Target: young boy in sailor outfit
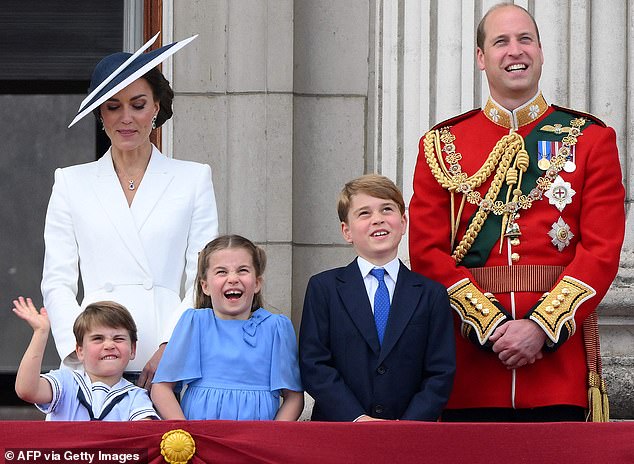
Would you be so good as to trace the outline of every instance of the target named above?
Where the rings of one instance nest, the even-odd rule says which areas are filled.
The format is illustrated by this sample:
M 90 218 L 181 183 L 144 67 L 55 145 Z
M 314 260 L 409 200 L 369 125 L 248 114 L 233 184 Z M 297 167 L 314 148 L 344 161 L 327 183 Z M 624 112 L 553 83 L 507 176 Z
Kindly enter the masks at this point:
M 159 419 L 146 390 L 138 387 L 121 377 L 130 360 L 134 359 L 136 353 L 137 331 L 136 324 L 126 308 L 114 302 L 104 301 L 91 304 L 81 313 L 74 323 L 73 330 L 76 340 L 76 353 L 84 368 L 76 371 L 65 368 L 54 370 L 46 374 L 40 374 L 43 356 L 50 329 L 50 323 L 45 307 L 38 312 L 30 298 L 19 297 L 14 303 L 13 312 L 33 328 L 33 336 L 19 366 L 15 387 L 17 395 L 23 400 L 34 403 L 43 412 L 49 414 L 48 420 L 61 421 L 103 420 L 116 421 Z

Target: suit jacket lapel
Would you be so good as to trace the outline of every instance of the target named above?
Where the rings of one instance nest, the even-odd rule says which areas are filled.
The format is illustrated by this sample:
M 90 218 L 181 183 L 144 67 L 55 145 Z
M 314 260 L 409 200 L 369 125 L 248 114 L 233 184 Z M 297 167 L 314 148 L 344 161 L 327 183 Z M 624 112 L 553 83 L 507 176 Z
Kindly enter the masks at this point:
M 342 301 L 345 309 L 364 338 L 375 354 L 379 353 L 380 347 L 378 337 L 370 303 L 365 288 L 365 286 L 356 260 L 344 268 L 338 276 L 338 285 L 337 290 Z
M 413 273 L 401 262 L 395 289 L 390 309 L 390 312 L 378 363 L 380 364 L 394 347 L 407 325 L 418 305 L 422 289 L 422 284 L 413 278 Z
M 124 244 L 134 258 L 142 268 L 149 272 L 150 267 L 145 254 L 135 222 L 113 166 L 110 150 L 96 163 L 95 181 L 93 184 L 97 199 L 101 205 L 103 211 L 109 219 Z
M 173 175 L 169 171 L 169 161 L 154 145 L 150 160 L 142 181 L 136 193 L 130 208 L 133 217 L 138 231 L 141 231 L 147 219 L 156 206 L 168 186 L 173 179 Z

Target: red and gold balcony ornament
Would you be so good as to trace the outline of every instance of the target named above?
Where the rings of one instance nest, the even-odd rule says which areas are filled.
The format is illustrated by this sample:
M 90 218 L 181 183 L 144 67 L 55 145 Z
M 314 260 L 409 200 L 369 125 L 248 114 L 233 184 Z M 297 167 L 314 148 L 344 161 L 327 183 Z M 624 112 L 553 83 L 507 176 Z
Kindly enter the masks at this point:
M 176 429 L 165 433 L 162 437 L 160 448 L 165 461 L 171 464 L 187 464 L 194 455 L 196 449 L 194 440 L 190 434 L 184 430 L 180 429 Z

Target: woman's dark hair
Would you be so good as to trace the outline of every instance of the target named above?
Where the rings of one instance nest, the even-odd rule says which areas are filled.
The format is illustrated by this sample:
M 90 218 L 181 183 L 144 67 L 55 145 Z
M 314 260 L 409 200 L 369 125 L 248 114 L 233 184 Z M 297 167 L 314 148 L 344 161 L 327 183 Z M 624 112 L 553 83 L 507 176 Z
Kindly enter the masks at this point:
M 159 69 L 155 67 L 142 76 L 148 83 L 152 90 L 154 100 L 158 101 L 160 106 L 155 123 L 157 128 L 163 125 L 167 120 L 171 118 L 173 114 L 172 105 L 174 94 L 169 82 L 163 75 Z M 92 111 L 98 121 L 101 119 L 100 106 L 98 106 Z
M 143 77 L 149 84 L 153 92 L 154 99 L 159 102 L 160 106 L 156 121 L 156 127 L 163 126 L 164 122 L 171 118 L 173 114 L 172 105 L 174 94 L 169 82 L 163 75 L 159 69 L 155 67 L 146 73 Z

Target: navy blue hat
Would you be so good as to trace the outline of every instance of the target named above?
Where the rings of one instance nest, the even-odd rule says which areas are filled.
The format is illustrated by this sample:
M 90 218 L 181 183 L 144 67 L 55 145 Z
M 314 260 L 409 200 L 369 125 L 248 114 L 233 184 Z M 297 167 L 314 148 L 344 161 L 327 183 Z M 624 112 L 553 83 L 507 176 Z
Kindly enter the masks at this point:
M 163 61 L 197 37 L 196 35 L 149 52 L 142 53 L 154 43 L 159 34 L 158 33 L 133 54 L 120 52 L 109 55 L 102 59 L 96 66 L 93 72 L 89 89 L 89 94 L 81 103 L 76 116 L 70 124 L 69 128 L 101 104 L 155 67 Z

